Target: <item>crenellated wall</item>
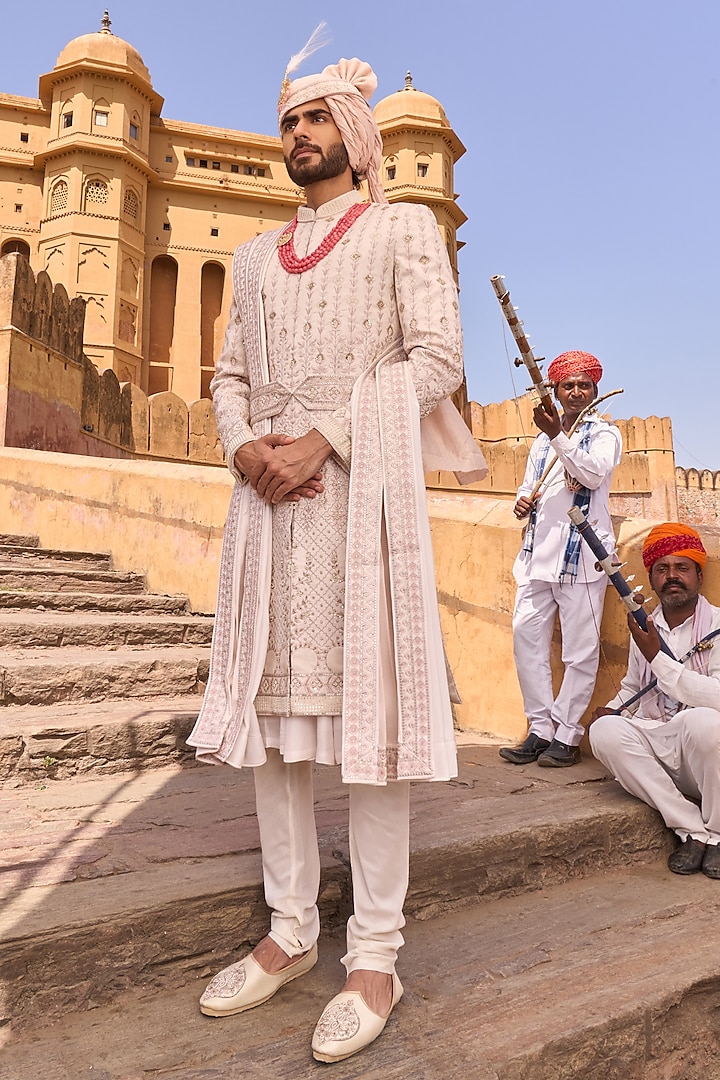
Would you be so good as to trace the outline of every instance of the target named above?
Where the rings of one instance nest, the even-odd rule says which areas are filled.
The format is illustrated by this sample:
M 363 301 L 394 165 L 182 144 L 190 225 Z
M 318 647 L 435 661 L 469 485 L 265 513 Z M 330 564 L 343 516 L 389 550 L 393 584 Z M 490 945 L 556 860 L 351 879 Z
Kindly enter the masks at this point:
M 120 383 L 112 369 L 101 374 L 83 352 L 85 301 L 79 297 L 69 301 L 63 285 L 54 285 L 43 270 L 35 276 L 27 261 L 18 253 L 0 257 L 0 445 L 112 458 L 139 458 L 222 465 L 223 457 L 210 400 L 202 399 L 188 404 L 170 391 L 147 397 L 134 383 Z
M 611 509 L 615 516 L 658 519 L 673 519 L 678 513 L 671 419 L 652 416 L 647 418 L 615 419 L 623 440 L 623 458 L 613 477 Z M 530 446 L 537 432 L 532 421 L 533 399 L 529 393 L 519 398 L 483 406 L 475 402 L 468 402 L 464 411 L 465 418 L 489 465 L 489 474 L 486 479 L 464 490 L 481 492 L 504 498 L 513 498 L 523 478 Z M 451 473 L 434 473 L 427 477 L 428 488 L 458 492 L 459 485 Z
M 720 471 L 686 469 L 678 467 L 676 471 L 677 493 L 680 519 L 696 525 L 720 525 Z

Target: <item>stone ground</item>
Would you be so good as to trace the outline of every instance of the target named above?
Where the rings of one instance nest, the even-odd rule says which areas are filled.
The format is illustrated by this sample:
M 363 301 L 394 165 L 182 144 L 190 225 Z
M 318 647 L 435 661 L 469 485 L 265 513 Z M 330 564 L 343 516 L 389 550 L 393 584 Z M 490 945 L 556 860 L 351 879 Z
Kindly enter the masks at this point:
M 720 1054 L 715 1027 L 720 995 L 716 956 L 720 938 L 720 883 L 670 875 L 663 863 L 672 844 L 655 815 L 620 791 L 590 759 L 568 771 L 504 765 L 493 746 L 465 745 L 459 779 L 451 784 L 413 786 L 413 865 L 406 944 L 399 967 L 406 991 L 382 1038 L 362 1056 L 330 1067 L 313 1062 L 308 1048 L 313 1027 L 326 1001 L 341 986 L 342 922 L 347 911 L 345 797 L 337 784 L 337 770 L 317 770 L 317 810 L 324 869 L 322 908 L 326 925 L 318 967 L 259 1010 L 224 1020 L 203 1018 L 196 1000 L 210 975 L 234 957 L 265 925 L 250 778 L 221 769 L 194 767 L 35 784 L 3 791 L 0 800 L 5 970 L 16 987 L 29 979 L 41 983 L 14 997 L 16 1015 L 5 1026 L 0 1068 L 2 1080 L 41 1075 L 49 1080 L 171 1078 L 175 1080 L 312 1077 L 329 1068 L 336 1077 L 500 1078 L 504 1080 L 664 1080 L 720 1077 Z M 10 830 L 8 807 L 20 801 L 24 810 Z

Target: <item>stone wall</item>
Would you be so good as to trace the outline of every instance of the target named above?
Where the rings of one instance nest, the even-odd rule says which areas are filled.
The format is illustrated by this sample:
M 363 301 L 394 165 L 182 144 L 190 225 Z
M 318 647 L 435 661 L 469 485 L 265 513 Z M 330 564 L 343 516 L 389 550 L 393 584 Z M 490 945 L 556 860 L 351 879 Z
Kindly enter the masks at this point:
M 678 467 L 676 471 L 679 519 L 695 525 L 720 525 L 720 471 L 686 469 Z
M 44 270 L 35 275 L 22 255 L 12 254 L 0 257 L 0 445 L 103 457 L 157 459 L 221 465 L 223 457 L 211 405 L 207 398 L 188 404 L 170 391 L 147 397 L 134 383 L 120 383 L 110 368 L 101 374 L 83 353 L 84 299 L 69 300 L 63 285 L 54 285 Z

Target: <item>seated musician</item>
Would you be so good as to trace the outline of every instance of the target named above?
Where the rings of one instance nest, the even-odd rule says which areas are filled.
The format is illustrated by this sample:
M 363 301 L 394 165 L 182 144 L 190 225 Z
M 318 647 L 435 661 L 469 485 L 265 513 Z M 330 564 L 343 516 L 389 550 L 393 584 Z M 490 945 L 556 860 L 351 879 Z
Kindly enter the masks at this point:
M 554 405 L 535 407 L 533 418 L 541 432 L 532 445 L 523 482 L 518 491 L 514 512 L 518 519 L 529 518 L 522 548 L 512 569 L 518 586 L 513 617 L 514 657 L 530 731 L 521 746 L 500 748 L 500 756 L 515 765 L 532 762 L 551 767 L 571 766 L 580 761 L 579 743 L 585 730 L 580 721 L 592 698 L 599 657 L 599 631 L 608 576 L 595 569 L 595 560 L 568 519 L 568 509 L 577 505 L 597 523 L 597 530 L 612 551 L 615 545 L 608 503 L 612 474 L 621 457 L 622 443 L 618 428 L 591 411 L 570 434 L 581 414 L 596 398 L 603 367 L 590 353 L 572 351 L 555 358 L 547 372 L 562 410 L 562 418 Z M 560 616 L 564 678 L 557 698 L 553 693 L 550 652 L 556 614 Z M 539 480 L 555 456 L 555 461 L 541 487 L 536 491 Z
M 720 633 L 720 611 L 700 594 L 707 554 L 696 530 L 680 523 L 668 523 L 652 528 L 643 545 L 643 562 L 649 573 L 650 584 L 660 601 L 644 632 L 630 615 L 628 619 L 631 635 L 628 670 L 616 698 L 594 712 L 589 736 L 593 752 L 627 791 L 658 810 L 669 828 L 677 833 L 682 843 L 667 859 L 671 872 L 688 875 L 700 871 L 711 878 L 720 879 Z M 622 704 L 655 678 L 658 684 L 627 709 Z M 677 660 L 660 651 L 660 634 L 668 646 Z

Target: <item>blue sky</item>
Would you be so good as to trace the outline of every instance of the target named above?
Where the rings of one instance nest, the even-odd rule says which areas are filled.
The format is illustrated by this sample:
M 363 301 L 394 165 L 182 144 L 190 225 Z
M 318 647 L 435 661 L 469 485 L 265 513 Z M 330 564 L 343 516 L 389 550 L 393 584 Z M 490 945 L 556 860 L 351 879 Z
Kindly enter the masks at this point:
M 353 54 L 371 61 L 380 79 L 377 99 L 400 88 L 409 67 L 417 87 L 439 98 L 467 151 L 456 170 L 456 189 L 469 221 L 460 231 L 461 300 L 466 338 L 466 369 L 470 396 L 483 403 L 505 399 L 529 382 L 507 364 L 503 320 L 488 277 L 503 272 L 537 354 L 551 357 L 573 347 L 595 352 L 605 367 L 604 389 L 625 386 L 615 415 L 671 415 L 679 464 L 720 469 L 717 405 L 720 387 L 718 196 L 720 191 L 718 127 L 720 6 L 716 0 L 697 0 L 693 5 L 665 0 L 511 0 L 448 5 L 369 0 L 354 5 L 323 2 L 197 5 L 127 0 L 110 5 L 113 31 L 136 46 L 149 68 L 167 117 L 274 134 L 277 93 L 284 65 L 322 18 L 329 23 L 333 43 L 309 62 L 303 73 Z M 64 5 L 38 0 L 34 4 L 14 5 L 4 17 L 1 91 L 35 97 L 38 74 L 51 69 L 61 48 L 70 38 L 99 28 L 103 6 L 81 0 Z

